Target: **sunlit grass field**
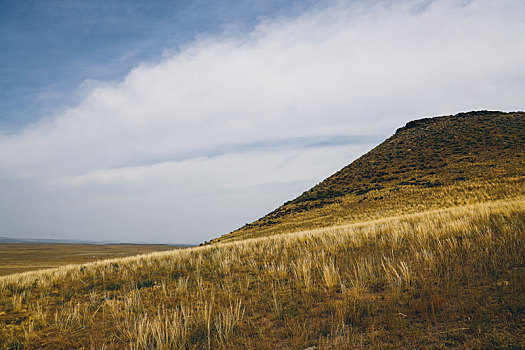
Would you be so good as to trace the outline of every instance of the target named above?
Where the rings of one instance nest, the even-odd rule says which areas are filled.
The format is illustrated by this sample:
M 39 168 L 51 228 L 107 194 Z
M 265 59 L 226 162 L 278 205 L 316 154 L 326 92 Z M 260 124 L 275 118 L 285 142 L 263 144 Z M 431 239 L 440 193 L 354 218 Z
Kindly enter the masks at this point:
M 303 349 L 313 346 L 323 349 L 361 348 L 525 348 L 525 197 L 519 196 L 515 198 L 405 215 L 334 227 L 219 244 L 6 276 L 0 279 L 0 343 L 6 349 L 69 349 L 73 348 L 94 349 Z

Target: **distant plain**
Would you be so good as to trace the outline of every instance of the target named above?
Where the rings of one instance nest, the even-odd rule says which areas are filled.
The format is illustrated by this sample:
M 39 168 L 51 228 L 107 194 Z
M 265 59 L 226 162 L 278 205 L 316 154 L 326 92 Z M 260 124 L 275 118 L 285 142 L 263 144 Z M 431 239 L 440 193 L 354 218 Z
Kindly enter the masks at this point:
M 29 271 L 57 267 L 70 264 L 82 264 L 112 258 L 118 258 L 154 252 L 183 248 L 182 246 L 160 245 L 109 244 L 61 244 L 39 243 L 0 243 L 0 276 Z

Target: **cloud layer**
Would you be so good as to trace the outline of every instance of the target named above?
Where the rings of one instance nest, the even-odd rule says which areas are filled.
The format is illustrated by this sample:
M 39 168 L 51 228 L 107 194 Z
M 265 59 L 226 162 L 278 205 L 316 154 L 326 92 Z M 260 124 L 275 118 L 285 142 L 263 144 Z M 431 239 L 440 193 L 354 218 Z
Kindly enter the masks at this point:
M 27 127 L 20 134 L 0 136 L 0 235 L 24 237 L 67 237 L 132 241 L 196 243 L 224 233 L 258 217 L 301 192 L 359 156 L 410 119 L 477 109 L 522 110 L 525 99 L 525 7 L 522 2 L 481 0 L 462 3 L 446 0 L 389 2 L 338 2 L 329 7 L 310 11 L 298 17 L 262 20 L 253 32 L 242 36 L 222 36 L 203 38 L 164 59 L 160 64 L 142 64 L 131 71 L 122 82 L 93 84 L 80 104 Z

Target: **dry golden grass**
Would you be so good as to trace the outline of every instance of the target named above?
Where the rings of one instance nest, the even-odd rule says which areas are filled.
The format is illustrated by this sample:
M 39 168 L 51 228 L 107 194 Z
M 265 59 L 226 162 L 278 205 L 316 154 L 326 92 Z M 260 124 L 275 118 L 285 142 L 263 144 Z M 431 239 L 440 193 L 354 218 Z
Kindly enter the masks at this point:
M 122 349 L 302 349 L 315 345 L 320 349 L 363 348 L 521 348 L 525 347 L 525 197 L 516 198 L 374 220 L 366 222 L 180 250 L 12 275 L 0 278 L 0 347 L 8 349 Z
M 367 194 L 370 199 L 364 201 L 359 196 L 349 195 L 339 198 L 337 202 L 318 208 L 313 211 L 304 211 L 287 214 L 286 220 L 268 226 L 243 228 L 210 241 L 214 243 L 235 241 L 251 238 L 304 231 L 363 222 L 372 220 L 428 211 L 508 199 L 525 194 L 525 176 L 516 176 L 499 179 L 485 180 L 465 181 L 436 188 L 421 188 L 410 186 L 398 188 L 393 192 L 391 187 L 372 191 Z

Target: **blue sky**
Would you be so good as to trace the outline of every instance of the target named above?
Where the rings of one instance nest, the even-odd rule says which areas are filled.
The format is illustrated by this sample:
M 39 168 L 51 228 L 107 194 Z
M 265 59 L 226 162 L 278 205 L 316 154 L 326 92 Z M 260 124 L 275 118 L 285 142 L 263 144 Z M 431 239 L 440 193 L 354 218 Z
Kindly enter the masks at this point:
M 314 1 L 251 0 L 241 1 L 218 0 L 214 1 L 192 0 L 167 1 L 65 0 L 34 1 L 5 0 L 0 3 L 0 111 L 0 127 L 4 132 L 18 130 L 25 125 L 55 111 L 77 102 L 83 92 L 79 87 L 86 80 L 113 81 L 121 79 L 140 62 L 159 62 L 166 51 L 175 51 L 199 38 L 212 35 L 232 35 L 249 32 L 263 18 L 294 15 L 311 6 Z M 71 93 L 77 90 L 78 95 Z
M 0 237 L 78 239 L 160 243 L 198 243 L 226 233 L 260 217 L 298 195 L 371 149 L 409 120 L 481 109 L 512 111 L 525 109 L 525 5 L 519 1 L 468 0 L 288 1 L 44 1 L 5 1 L 0 2 Z

